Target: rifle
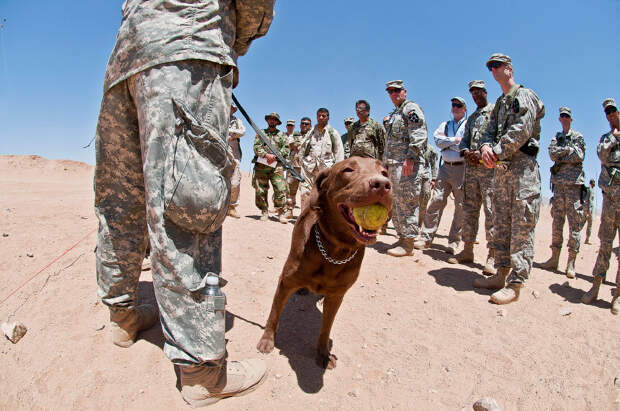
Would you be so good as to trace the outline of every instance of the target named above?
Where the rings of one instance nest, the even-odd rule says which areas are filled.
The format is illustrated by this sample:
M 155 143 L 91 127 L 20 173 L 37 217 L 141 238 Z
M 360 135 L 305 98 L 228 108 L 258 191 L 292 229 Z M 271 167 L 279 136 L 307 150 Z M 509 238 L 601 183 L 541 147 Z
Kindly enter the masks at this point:
M 278 159 L 283 165 L 286 170 L 296 179 L 301 182 L 305 181 L 299 173 L 297 173 L 291 165 L 279 152 L 271 143 L 268 138 L 263 131 L 259 129 L 251 119 L 245 110 L 241 105 L 233 92 L 232 98 L 237 107 L 241 113 L 251 126 L 256 132 L 259 137 L 267 146 L 270 150 Z

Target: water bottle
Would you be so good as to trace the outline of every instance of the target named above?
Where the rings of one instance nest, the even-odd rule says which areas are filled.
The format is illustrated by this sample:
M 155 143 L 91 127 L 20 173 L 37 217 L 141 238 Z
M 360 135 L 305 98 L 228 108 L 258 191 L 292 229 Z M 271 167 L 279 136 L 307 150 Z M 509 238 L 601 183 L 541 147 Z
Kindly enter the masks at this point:
M 205 299 L 207 303 L 207 311 L 208 309 L 212 321 L 208 325 L 210 330 L 214 353 L 216 355 L 224 355 L 226 350 L 225 337 L 225 313 L 226 297 L 220 288 L 220 279 L 218 275 L 209 274 L 206 280 L 205 295 Z

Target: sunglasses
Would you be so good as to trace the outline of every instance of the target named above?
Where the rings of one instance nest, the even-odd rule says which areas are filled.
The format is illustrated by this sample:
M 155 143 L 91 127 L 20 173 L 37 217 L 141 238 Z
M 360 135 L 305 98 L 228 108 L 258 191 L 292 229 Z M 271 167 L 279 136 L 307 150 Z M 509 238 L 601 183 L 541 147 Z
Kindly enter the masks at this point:
M 493 61 L 487 64 L 487 66 L 489 71 L 492 71 L 492 69 L 496 69 L 502 66 L 503 64 L 503 63 L 495 61 Z
M 311 123 L 309 122 L 302 122 L 299 124 L 304 125 L 311 125 Z
M 608 115 L 616 112 L 617 110 L 617 108 L 612 106 L 608 106 L 604 111 L 606 115 Z
M 400 93 L 403 90 L 399 89 L 391 89 L 387 90 L 388 94 Z
M 455 108 L 463 108 L 464 106 L 463 104 L 459 103 L 452 103 L 452 107 Z
M 570 115 L 569 115 L 565 113 L 561 113 L 560 116 L 562 118 L 570 118 Z

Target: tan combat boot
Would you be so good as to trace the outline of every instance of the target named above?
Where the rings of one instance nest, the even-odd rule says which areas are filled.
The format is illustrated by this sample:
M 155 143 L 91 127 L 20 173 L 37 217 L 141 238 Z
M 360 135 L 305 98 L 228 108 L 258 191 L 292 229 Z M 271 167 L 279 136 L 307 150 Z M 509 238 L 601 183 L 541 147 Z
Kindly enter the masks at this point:
M 288 224 L 288 220 L 285 215 L 285 211 L 282 209 L 277 209 L 278 221 L 283 224 Z
M 267 221 L 269 217 L 269 214 L 267 210 L 262 210 L 261 214 L 260 221 Z
M 264 381 L 266 374 L 266 366 L 263 360 L 257 359 L 251 359 L 242 361 L 230 361 L 222 360 L 220 364 L 216 365 L 186 366 L 180 366 L 181 395 L 186 402 L 194 408 L 207 406 L 227 397 L 244 395 L 253 391 Z
M 490 296 L 490 301 L 498 305 L 507 304 L 518 300 L 520 293 L 521 288 L 524 286 L 522 283 L 509 283 L 503 288 L 497 291 Z
M 387 251 L 387 254 L 396 257 L 410 256 L 413 255 L 414 243 L 414 238 L 402 238 L 400 245 Z
M 572 279 L 576 278 L 575 267 L 575 262 L 577 254 L 574 250 L 569 250 L 569 254 L 567 262 L 566 273 L 567 278 Z
M 620 287 L 616 287 L 612 293 L 613 297 L 611 303 L 611 312 L 614 316 L 620 314 Z
M 458 248 L 459 242 L 449 242 L 447 249 L 448 254 L 455 255 Z
M 494 266 L 495 264 L 494 253 L 494 249 L 489 247 L 487 259 L 485 265 L 483 269 L 483 274 L 489 275 L 493 275 L 496 274 L 496 270 Z
M 240 217 L 236 209 L 236 206 L 231 206 L 233 205 L 229 206 L 229 207 L 227 215 L 231 217 L 239 219 Z
M 473 263 L 474 259 L 474 254 L 473 250 L 474 244 L 473 242 L 465 242 L 463 250 L 458 254 L 448 259 L 448 263 L 453 264 Z
M 284 216 L 285 216 L 285 218 L 289 219 L 289 220 L 294 218 L 293 211 L 293 209 L 291 208 L 289 209 L 288 209 Z
M 112 342 L 119 347 L 127 348 L 134 344 L 138 332 L 149 328 L 154 325 L 158 317 L 158 311 L 156 307 L 150 304 L 145 304 L 132 308 L 114 308 L 110 307 L 110 326 L 112 338 Z
M 582 303 L 586 304 L 590 304 L 597 299 L 600 287 L 603 281 L 604 276 L 599 275 L 595 275 L 593 280 L 593 284 L 590 290 L 583 295 L 581 299 Z
M 426 241 L 421 238 L 420 238 L 414 242 L 414 248 L 421 250 L 425 250 L 430 248 L 432 243 L 432 241 Z
M 510 271 L 510 267 L 500 267 L 495 274 L 490 277 L 477 278 L 473 281 L 473 285 L 475 288 L 494 289 L 503 289 L 506 285 L 505 281 Z
M 548 261 L 544 261 L 546 262 L 541 263 L 541 268 L 549 270 L 556 270 L 558 266 L 559 263 L 560 249 L 556 247 L 551 247 L 552 251 L 552 254 Z

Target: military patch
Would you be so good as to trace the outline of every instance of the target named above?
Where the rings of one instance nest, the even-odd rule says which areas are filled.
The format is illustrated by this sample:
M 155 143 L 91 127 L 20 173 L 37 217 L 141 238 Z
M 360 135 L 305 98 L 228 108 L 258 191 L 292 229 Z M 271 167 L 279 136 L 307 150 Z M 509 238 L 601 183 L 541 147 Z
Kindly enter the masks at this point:
M 512 107 L 514 113 L 519 113 L 520 109 L 520 104 L 518 99 L 516 98 L 513 100 Z
M 419 123 L 420 121 L 420 119 L 413 109 L 409 114 L 408 117 L 409 121 L 413 122 L 414 123 Z

